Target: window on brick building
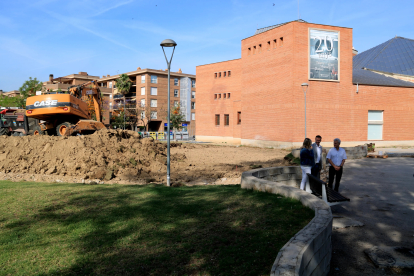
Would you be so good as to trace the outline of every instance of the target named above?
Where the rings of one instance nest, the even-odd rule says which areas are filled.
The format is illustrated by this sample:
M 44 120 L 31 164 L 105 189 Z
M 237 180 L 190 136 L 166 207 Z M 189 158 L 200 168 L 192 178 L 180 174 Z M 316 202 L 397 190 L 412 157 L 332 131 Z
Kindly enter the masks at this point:
M 258 47 L 258 52 L 261 53 L 262 48 L 262 44 L 259 44 Z
M 174 91 L 174 97 L 178 97 L 178 91 L 176 88 Z
M 221 74 L 223 73 L 219 72 L 219 78 L 221 78 Z
M 141 99 L 140 103 L 141 101 L 141 107 L 145 107 L 145 99 Z
M 251 48 L 249 46 L 248 51 L 248 55 L 251 55 Z
M 141 83 L 145 83 L 145 75 L 142 75 L 141 78 Z
M 280 37 L 279 41 L 280 39 L 280 46 L 283 46 L 283 37 Z
M 156 84 L 157 82 L 157 76 L 153 75 L 151 75 L 151 83 L 152 83 Z
M 253 46 L 253 55 L 255 55 L 256 51 L 256 46 Z
M 151 111 L 151 116 L 150 114 L 151 118 L 152 119 L 157 119 L 157 112 L 155 111 Z
M 237 124 L 241 124 L 241 112 L 237 112 Z
M 223 99 L 226 99 L 227 98 L 227 94 L 225 92 L 223 95 Z
M 220 125 L 220 116 L 221 115 L 217 114 L 215 116 L 215 125 L 218 126 Z
M 145 87 L 141 87 L 141 95 L 145 95 Z
M 383 111 L 371 110 L 369 111 L 368 112 L 368 140 L 382 140 L 383 128 Z
M 213 74 L 215 75 L 215 78 L 217 78 L 217 73 Z
M 227 74 L 229 78 L 231 75 L 231 71 L 228 71 L 228 74 Z
M 151 87 L 151 93 L 149 94 L 153 95 L 157 95 L 157 87 Z
M 217 96 L 218 98 L 217 94 L 214 94 L 214 100 L 217 100 Z
M 221 94 L 218 94 L 218 99 L 221 99 Z
M 273 48 L 276 48 L 277 46 L 277 41 L 275 38 L 273 41 Z
M 195 109 L 195 102 L 191 102 L 191 109 Z
M 192 91 L 191 98 L 194 99 L 195 99 L 195 91 Z
M 229 114 L 225 114 L 224 117 L 224 124 L 225 126 L 229 126 Z
M 191 113 L 191 120 L 195 120 L 195 113 L 193 113 L 195 112 Z
M 229 92 L 227 98 L 230 99 L 230 94 Z
M 226 77 L 226 71 L 223 72 L 223 77 Z
M 191 80 L 192 85 L 191 83 L 193 89 L 194 88 L 196 87 L 196 81 L 195 80 Z
M 140 114 L 142 120 L 143 119 L 145 118 L 145 111 L 141 111 L 141 116 Z
M 179 85 L 179 81 L 178 78 L 174 78 L 174 86 L 178 86 Z
M 178 101 L 174 101 L 174 107 L 176 107 L 180 104 L 179 103 Z
M 270 50 L 270 46 L 271 44 L 269 40 L 267 43 L 267 50 Z
M 151 99 L 150 102 L 150 106 L 153 107 L 157 107 L 157 100 L 155 99 Z

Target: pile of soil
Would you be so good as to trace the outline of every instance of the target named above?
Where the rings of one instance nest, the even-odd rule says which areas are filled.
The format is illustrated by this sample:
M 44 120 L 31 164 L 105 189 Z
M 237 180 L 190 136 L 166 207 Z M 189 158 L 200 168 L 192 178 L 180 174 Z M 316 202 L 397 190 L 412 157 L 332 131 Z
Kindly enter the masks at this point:
M 145 182 L 161 182 L 165 178 L 167 157 L 166 144 L 157 142 L 150 138 L 141 139 L 138 133 L 132 131 L 112 130 L 103 129 L 91 135 L 68 137 L 38 136 L 12 137 L 0 136 L 0 172 L 8 174 L 31 174 L 68 176 L 83 179 L 98 179 L 108 181 L 112 179 L 120 181 L 125 180 L 139 179 Z M 186 159 L 184 154 L 176 154 L 171 156 L 172 161 Z

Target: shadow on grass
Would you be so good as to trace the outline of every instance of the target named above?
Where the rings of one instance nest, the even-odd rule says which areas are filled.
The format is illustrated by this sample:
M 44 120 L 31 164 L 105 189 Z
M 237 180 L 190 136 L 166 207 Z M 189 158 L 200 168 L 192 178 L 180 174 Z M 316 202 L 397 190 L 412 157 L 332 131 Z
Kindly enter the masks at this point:
M 47 245 L 55 243 L 69 247 L 68 252 L 54 251 L 55 259 L 68 258 L 58 264 L 51 260 L 38 263 L 39 268 L 34 270 L 36 275 L 231 275 L 268 275 L 275 258 L 281 247 L 314 216 L 313 211 L 304 207 L 298 202 L 280 196 L 243 190 L 238 186 L 193 187 L 169 188 L 161 186 L 99 186 L 38 184 L 42 187 L 36 190 L 40 193 L 45 193 L 47 198 L 41 206 L 16 221 L 3 223 L 8 232 L 0 247 L 8 241 L 16 241 L 34 246 L 41 243 L 44 250 L 48 251 Z M 12 274 L 15 268 L 9 266 L 5 271 Z M 72 257 L 65 257 L 68 253 Z

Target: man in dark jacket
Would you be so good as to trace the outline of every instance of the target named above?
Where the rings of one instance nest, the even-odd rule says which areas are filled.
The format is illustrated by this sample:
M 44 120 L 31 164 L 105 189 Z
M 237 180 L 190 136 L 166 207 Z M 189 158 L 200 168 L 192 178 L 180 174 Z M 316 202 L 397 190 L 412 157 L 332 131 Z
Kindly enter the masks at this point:
M 322 157 L 323 147 L 320 145 L 322 138 L 319 134 L 315 138 L 315 143 L 312 144 L 312 148 L 313 150 L 315 162 L 315 166 L 312 167 L 311 174 L 319 179 L 320 179 L 320 172 L 322 168 Z

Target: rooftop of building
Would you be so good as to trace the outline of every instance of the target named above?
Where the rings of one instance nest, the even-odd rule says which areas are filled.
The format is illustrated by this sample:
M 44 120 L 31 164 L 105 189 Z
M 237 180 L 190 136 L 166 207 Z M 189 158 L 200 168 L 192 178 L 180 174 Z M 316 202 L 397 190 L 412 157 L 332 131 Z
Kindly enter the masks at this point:
M 414 40 L 397 36 L 381 44 L 363 52 L 353 57 L 353 83 L 370 85 L 389 86 L 410 87 L 414 87 L 414 83 L 409 81 L 405 81 L 392 76 L 414 77 Z
M 149 69 L 148 68 L 142 69 L 138 66 L 137 70 L 125 73 L 126 75 L 131 76 L 147 73 L 158 74 L 164 75 L 168 75 L 168 71 L 166 68 L 165 70 Z M 176 77 L 183 77 L 196 78 L 196 75 L 182 73 L 181 69 L 180 68 L 178 72 L 170 72 L 170 75 Z M 121 74 L 116 74 L 118 75 L 109 76 L 111 75 L 103 76 L 102 78 L 98 79 L 98 82 L 106 81 L 110 80 L 114 80 L 119 78 Z

